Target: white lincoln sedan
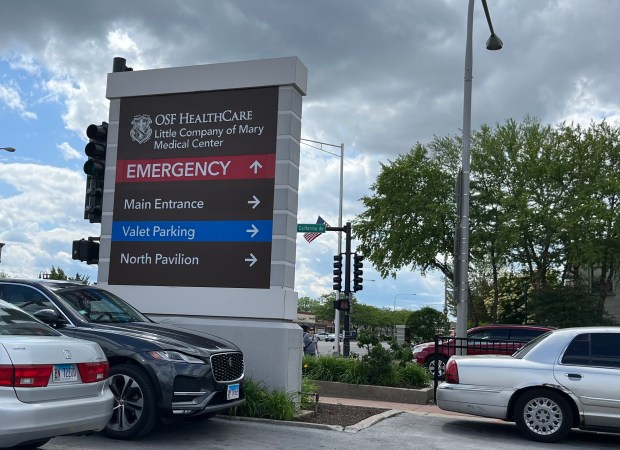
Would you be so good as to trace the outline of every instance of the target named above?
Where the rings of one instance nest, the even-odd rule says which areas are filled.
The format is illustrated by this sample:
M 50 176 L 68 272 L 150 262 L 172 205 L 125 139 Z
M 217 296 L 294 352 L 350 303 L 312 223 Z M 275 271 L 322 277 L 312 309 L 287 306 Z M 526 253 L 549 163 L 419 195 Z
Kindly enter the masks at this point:
M 103 429 L 111 417 L 114 397 L 107 384 L 109 367 L 107 359 L 98 344 L 64 336 L 13 305 L 0 300 L 0 448 L 17 446 L 20 450 L 37 448 L 58 435 L 91 433 Z
M 470 356 L 452 356 L 446 365 L 444 382 L 439 385 L 437 392 L 437 404 L 441 409 L 515 422 L 520 432 L 532 440 L 544 442 L 556 442 L 567 436 L 572 428 L 597 431 L 620 432 L 620 327 L 586 327 L 554 330 L 536 338 L 511 356 L 490 355 Z

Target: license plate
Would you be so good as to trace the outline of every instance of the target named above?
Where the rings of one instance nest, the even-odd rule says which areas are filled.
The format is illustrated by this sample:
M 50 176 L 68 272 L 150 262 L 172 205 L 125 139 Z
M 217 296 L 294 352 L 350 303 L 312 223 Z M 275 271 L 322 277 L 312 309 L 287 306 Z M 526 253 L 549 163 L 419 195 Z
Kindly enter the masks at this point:
M 238 399 L 240 394 L 240 385 L 238 384 L 232 384 L 234 385 L 229 385 L 227 388 L 227 400 L 229 400 Z
M 53 383 L 61 383 L 74 382 L 78 380 L 77 373 L 77 367 L 73 364 L 63 364 L 59 365 L 54 365 L 52 373 L 53 373 Z

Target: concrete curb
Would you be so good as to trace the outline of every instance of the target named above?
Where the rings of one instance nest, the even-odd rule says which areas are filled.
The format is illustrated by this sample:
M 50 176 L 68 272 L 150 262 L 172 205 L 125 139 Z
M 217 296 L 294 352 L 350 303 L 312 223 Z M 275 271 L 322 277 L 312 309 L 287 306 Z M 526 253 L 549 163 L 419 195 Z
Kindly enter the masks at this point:
M 312 423 L 295 421 L 276 420 L 274 419 L 258 418 L 239 416 L 218 415 L 213 419 L 233 420 L 275 424 L 280 425 L 310 428 L 327 430 L 334 431 L 344 431 L 344 426 Z
M 297 427 L 318 429 L 351 433 L 356 433 L 373 425 L 383 420 L 403 413 L 403 411 L 397 410 L 389 410 L 367 418 L 354 425 L 345 427 L 337 425 L 332 425 L 293 421 L 276 420 L 272 419 L 246 417 L 242 416 L 235 416 L 217 415 L 214 419 L 218 419 L 266 423 Z
M 383 420 L 403 413 L 403 411 L 397 410 L 389 410 L 365 419 L 358 423 L 354 425 L 348 426 L 344 428 L 344 432 L 349 433 L 354 433 L 358 432 L 375 424 Z
M 364 400 L 380 401 L 398 403 L 425 404 L 431 403 L 433 396 L 433 388 L 411 389 L 369 385 L 358 385 L 335 382 L 321 381 L 311 380 L 318 388 L 319 394 L 328 397 L 346 398 Z

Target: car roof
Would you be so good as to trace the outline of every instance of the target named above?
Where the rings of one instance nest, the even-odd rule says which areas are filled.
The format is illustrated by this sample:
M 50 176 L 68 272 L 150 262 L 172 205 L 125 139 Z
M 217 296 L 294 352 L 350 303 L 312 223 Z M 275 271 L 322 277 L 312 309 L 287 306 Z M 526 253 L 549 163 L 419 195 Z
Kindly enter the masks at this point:
M 491 324 L 489 325 L 483 325 L 471 328 L 467 331 L 469 332 L 486 329 L 504 329 L 508 328 L 517 329 L 524 329 L 547 330 L 551 330 L 555 329 L 554 327 L 544 326 L 545 325 L 515 324 Z
M 5 282 L 19 284 L 24 284 L 32 286 L 42 286 L 50 288 L 68 287 L 75 286 L 87 286 L 85 285 L 74 281 L 66 280 L 39 279 L 27 279 L 7 278 L 5 279 L 1 279 L 0 282 Z
M 586 333 L 620 333 L 620 326 L 589 326 L 587 327 L 580 327 L 564 328 L 553 330 L 553 334 L 563 334 Z

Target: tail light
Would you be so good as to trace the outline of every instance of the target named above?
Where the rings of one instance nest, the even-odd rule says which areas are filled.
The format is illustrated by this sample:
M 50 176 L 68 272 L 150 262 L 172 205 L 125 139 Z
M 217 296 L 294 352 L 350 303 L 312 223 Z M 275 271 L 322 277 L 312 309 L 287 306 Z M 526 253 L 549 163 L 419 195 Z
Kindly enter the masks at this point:
M 447 364 L 445 370 L 445 382 L 453 384 L 458 384 L 459 382 L 458 367 L 456 362 L 454 359 L 450 359 Z
M 52 370 L 52 365 L 19 365 L 15 366 L 11 365 L 0 365 L 0 386 L 23 387 L 43 387 L 47 386 Z
M 108 378 L 109 374 L 109 364 L 107 360 L 102 362 L 84 363 L 78 363 L 78 368 L 83 383 L 92 383 L 102 381 Z
M 52 372 L 53 366 L 49 364 L 47 365 L 0 365 L 0 386 L 19 387 L 47 387 Z M 106 380 L 109 375 L 109 365 L 107 361 L 102 362 L 90 363 L 81 363 L 77 364 L 83 383 L 91 383 Z

